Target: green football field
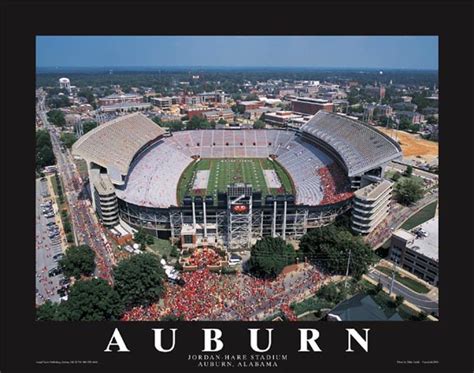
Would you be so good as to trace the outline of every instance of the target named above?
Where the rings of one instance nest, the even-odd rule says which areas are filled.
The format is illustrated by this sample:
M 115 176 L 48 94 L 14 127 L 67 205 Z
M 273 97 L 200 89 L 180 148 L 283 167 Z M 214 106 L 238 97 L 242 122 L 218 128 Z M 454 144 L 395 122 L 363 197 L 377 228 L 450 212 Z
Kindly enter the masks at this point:
M 264 196 L 286 193 L 293 193 L 293 189 L 292 182 L 290 177 L 281 165 L 274 161 L 267 159 L 201 159 L 192 163 L 182 174 L 178 187 L 178 201 L 182 201 L 183 197 L 187 195 L 212 195 L 217 202 L 217 193 L 226 191 L 227 185 L 235 183 L 245 183 L 252 184 L 254 191 L 261 191 Z M 207 189 L 201 190 L 193 191 L 193 187 L 195 179 L 199 171 L 204 171 L 206 170 L 210 171 Z M 263 170 L 275 170 L 282 187 L 278 189 L 268 188 L 264 176 Z

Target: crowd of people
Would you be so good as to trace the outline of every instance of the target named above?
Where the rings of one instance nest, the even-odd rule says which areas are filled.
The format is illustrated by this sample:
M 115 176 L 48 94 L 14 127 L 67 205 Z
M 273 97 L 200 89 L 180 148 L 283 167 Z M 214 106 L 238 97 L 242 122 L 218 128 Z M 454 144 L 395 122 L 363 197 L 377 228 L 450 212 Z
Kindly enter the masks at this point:
M 324 282 L 325 278 L 317 268 L 312 265 L 306 263 L 298 266 L 296 270 L 286 274 L 281 275 L 274 280 L 263 280 L 244 274 L 224 275 L 204 269 L 182 274 L 186 284 L 182 287 L 166 283 L 166 290 L 162 302 L 156 303 L 148 307 L 136 307 L 124 314 L 122 321 L 147 321 L 158 320 L 168 315 L 173 315 L 189 321 L 206 320 L 228 320 L 253 321 L 265 319 L 278 312 L 283 310 L 288 320 L 297 320 L 295 316 L 288 305 L 295 301 L 300 301 L 316 292 Z
M 281 310 L 285 316 L 288 321 L 297 321 L 297 317 L 293 311 L 288 304 L 284 304 L 281 306 Z
M 102 229 L 98 223 L 93 220 L 86 210 L 89 208 L 86 201 L 77 200 L 73 207 L 75 214 L 71 214 L 75 227 L 78 227 L 77 231 L 79 236 L 78 239 L 80 244 L 86 244 L 95 252 L 96 274 L 98 277 L 103 279 L 112 284 L 112 275 L 113 259 L 114 257 L 109 243 L 104 243 L 101 236 L 103 234 Z
M 350 187 L 348 183 L 347 179 L 340 168 L 333 162 L 331 165 L 319 168 L 317 172 L 320 178 L 322 187 L 324 192 L 324 196 L 321 202 L 322 205 L 331 204 L 343 201 L 347 199 L 352 197 L 353 193 L 350 191 Z
M 198 249 L 193 252 L 190 257 L 184 258 L 182 260 L 182 264 L 185 266 L 194 266 L 200 269 L 204 268 L 208 266 L 215 266 L 220 265 L 220 261 L 225 260 L 217 253 L 212 249 L 208 248 L 204 248 L 202 249 Z

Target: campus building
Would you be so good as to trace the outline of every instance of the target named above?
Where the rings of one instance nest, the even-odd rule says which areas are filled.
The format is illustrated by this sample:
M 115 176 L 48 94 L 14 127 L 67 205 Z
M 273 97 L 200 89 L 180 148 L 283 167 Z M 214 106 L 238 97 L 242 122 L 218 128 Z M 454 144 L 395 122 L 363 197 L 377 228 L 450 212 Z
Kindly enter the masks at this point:
M 292 107 L 292 111 L 297 113 L 308 114 L 316 114 L 317 112 L 322 110 L 328 112 L 333 112 L 334 108 L 334 105 L 326 100 L 304 97 L 300 97 L 295 99 L 291 101 Z
M 436 286 L 438 285 L 438 279 L 439 273 L 438 269 L 439 255 L 438 229 L 439 219 L 435 217 L 417 227 L 410 232 L 400 229 L 394 232 L 392 236 L 389 254 L 390 260 L 396 263 L 406 270 L 412 273 L 418 277 Z

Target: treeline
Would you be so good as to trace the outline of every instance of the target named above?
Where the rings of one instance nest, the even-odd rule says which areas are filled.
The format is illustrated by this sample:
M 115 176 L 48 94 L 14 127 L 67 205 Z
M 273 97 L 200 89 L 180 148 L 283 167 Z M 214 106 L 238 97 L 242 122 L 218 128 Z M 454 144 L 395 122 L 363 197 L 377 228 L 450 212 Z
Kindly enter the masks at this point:
M 114 71 L 111 75 L 108 70 L 85 72 L 38 73 L 36 81 L 37 87 L 58 87 L 58 80 L 66 74 L 78 88 L 105 86 L 113 84 L 118 84 L 127 89 L 131 87 L 151 87 L 158 91 L 172 88 L 181 81 L 188 81 L 194 92 L 200 92 L 205 90 L 222 89 L 229 93 L 236 93 L 243 88 L 243 82 L 248 81 L 254 83 L 269 80 L 311 80 L 330 81 L 336 83 L 352 80 L 358 81 L 362 84 L 371 84 L 375 81 L 387 84 L 392 80 L 394 84 L 421 85 L 432 86 L 438 83 L 438 71 L 416 71 L 384 70 L 383 75 L 377 70 L 341 70 L 301 69 L 297 70 L 291 69 L 233 69 L 217 70 L 201 69 L 179 70 L 131 71 Z M 199 79 L 192 79 L 194 75 L 199 75 Z
M 195 116 L 190 120 L 185 123 L 180 120 L 166 121 L 162 121 L 158 115 L 152 118 L 155 123 L 162 127 L 167 128 L 172 132 L 184 130 L 207 129 L 212 129 L 216 127 L 217 122 L 213 121 L 209 121 L 204 118 L 199 117 Z M 221 124 L 227 123 L 221 119 L 218 123 Z
M 48 166 L 54 165 L 56 162 L 49 133 L 45 130 L 38 130 L 36 133 L 36 169 L 38 172 L 45 167 Z

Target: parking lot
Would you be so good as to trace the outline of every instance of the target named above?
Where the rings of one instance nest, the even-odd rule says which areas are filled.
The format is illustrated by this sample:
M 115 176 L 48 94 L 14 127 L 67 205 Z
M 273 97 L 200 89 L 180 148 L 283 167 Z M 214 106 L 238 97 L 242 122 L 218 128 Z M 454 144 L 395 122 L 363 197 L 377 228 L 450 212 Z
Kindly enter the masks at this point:
M 54 302 L 60 301 L 60 296 L 57 291 L 61 288 L 60 282 L 65 281 L 62 275 L 55 270 L 58 266 L 58 261 L 63 253 L 59 228 L 56 223 L 56 216 L 58 212 L 58 208 L 51 200 L 46 179 L 37 179 L 36 182 L 36 304 L 42 304 L 48 299 Z

